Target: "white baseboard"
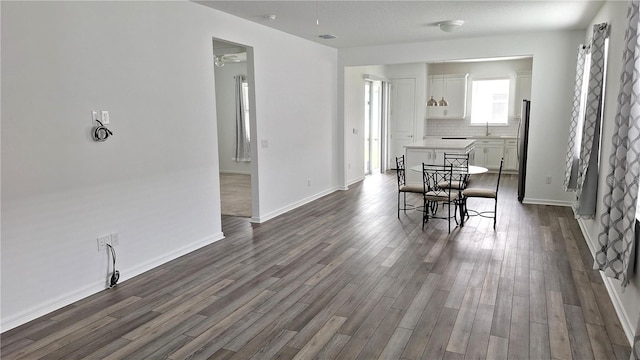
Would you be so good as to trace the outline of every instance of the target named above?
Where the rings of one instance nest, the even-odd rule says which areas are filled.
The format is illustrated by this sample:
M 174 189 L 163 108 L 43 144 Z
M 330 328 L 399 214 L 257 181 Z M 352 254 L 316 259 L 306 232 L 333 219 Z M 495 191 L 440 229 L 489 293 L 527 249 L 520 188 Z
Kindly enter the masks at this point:
M 251 172 L 242 171 L 226 170 L 220 170 L 219 173 L 222 174 L 230 174 L 247 175 L 251 175 Z
M 70 304 L 101 291 L 105 289 L 105 281 L 101 281 L 96 283 L 86 286 L 75 291 L 50 300 L 44 303 L 16 314 L 6 317 L 3 316 L 1 325 L 0 326 L 0 331 L 4 332 L 24 324 L 41 316 L 45 315 Z
M 544 199 L 524 198 L 522 202 L 523 204 L 544 205 L 560 206 L 571 207 L 572 203 L 568 201 L 563 201 Z
M 124 281 L 134 277 L 177 258 L 218 241 L 224 239 L 224 234 L 220 231 L 219 233 L 212 235 L 200 240 L 182 247 L 171 252 L 167 253 L 131 268 L 119 271 L 126 276 L 120 278 Z
M 355 184 L 355 183 L 363 181 L 365 178 L 365 176 L 361 176 L 363 177 L 356 178 L 349 181 L 348 180 L 347 186 L 347 190 L 348 188 L 348 186 Z
M 287 212 L 304 205 L 336 191 L 340 190 L 337 186 L 306 198 L 302 200 L 283 207 L 281 208 L 259 217 L 252 217 L 250 222 L 255 223 L 262 223 L 274 218 Z
M 26 323 L 39 317 L 47 314 L 99 292 L 105 290 L 105 281 L 98 281 L 81 288 L 71 293 L 65 294 L 32 308 L 6 318 L 4 316 L 0 325 L 0 332 L 4 332 Z M 223 239 L 224 235 L 220 232 L 190 244 L 131 268 L 120 269 L 121 276 L 120 283 L 132 278 L 156 267 L 210 244 Z
M 629 342 L 631 345 L 633 343 L 634 333 L 634 328 L 632 322 L 624 308 L 616 288 L 620 286 L 618 280 L 606 276 L 601 270 L 600 275 L 606 288 L 622 327 Z M 594 247 L 595 243 L 587 229 L 583 219 L 577 219 L 579 226 L 594 260 L 595 258 L 596 250 Z

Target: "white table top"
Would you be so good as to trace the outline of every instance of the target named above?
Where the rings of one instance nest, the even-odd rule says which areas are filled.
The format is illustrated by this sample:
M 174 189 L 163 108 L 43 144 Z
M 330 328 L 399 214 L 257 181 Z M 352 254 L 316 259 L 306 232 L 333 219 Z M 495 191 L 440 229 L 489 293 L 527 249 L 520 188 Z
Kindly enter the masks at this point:
M 484 167 L 472 165 L 468 165 L 468 174 L 470 175 L 479 174 L 483 173 L 488 172 L 488 169 Z M 423 171 L 422 164 L 418 165 L 415 165 L 410 168 L 412 171 L 421 172 Z

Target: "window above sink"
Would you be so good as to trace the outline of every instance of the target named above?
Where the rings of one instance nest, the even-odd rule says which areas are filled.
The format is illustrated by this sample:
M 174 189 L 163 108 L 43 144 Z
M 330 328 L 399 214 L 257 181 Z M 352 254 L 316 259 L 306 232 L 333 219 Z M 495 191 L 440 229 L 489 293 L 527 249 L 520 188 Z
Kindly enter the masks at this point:
M 472 80 L 471 103 L 471 117 L 470 122 L 472 125 L 487 124 L 491 125 L 498 124 L 504 125 L 508 124 L 509 110 L 509 99 L 511 79 L 508 77 L 503 78 L 483 79 L 476 79 Z

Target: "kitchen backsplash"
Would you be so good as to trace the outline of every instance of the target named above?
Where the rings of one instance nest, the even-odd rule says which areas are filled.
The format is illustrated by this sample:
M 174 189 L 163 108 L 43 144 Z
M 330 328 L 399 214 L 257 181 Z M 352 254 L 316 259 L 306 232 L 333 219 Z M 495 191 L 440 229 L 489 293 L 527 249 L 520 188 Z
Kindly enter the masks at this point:
M 469 120 L 435 119 L 427 119 L 425 122 L 425 136 L 486 136 L 486 126 L 469 125 Z M 495 126 L 489 126 L 489 134 L 495 136 L 516 136 L 518 131 L 519 118 L 509 118 L 509 125 Z

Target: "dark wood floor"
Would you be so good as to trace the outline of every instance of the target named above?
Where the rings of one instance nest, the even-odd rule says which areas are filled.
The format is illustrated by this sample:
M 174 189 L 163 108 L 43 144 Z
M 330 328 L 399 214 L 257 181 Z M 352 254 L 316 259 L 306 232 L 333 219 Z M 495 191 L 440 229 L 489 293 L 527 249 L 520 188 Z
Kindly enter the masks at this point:
M 251 226 L 245 218 L 225 217 L 222 225 L 227 238 L 128 281 L 1 335 L 2 359 L 183 359 L 188 358 L 207 359 L 441 359 L 628 359 L 630 349 L 598 272 L 591 270 L 592 258 L 569 207 L 522 205 L 516 201 L 514 176 L 505 176 L 499 199 L 499 217 L 496 232 L 490 219 L 472 218 L 462 227 L 447 233 L 446 221 L 433 219 L 422 232 L 419 212 L 411 211 L 397 219 L 395 173 L 372 176 L 344 192 L 337 192 L 263 224 Z M 490 185 L 496 180 L 493 175 L 481 175 L 471 181 L 473 186 Z M 485 206 L 478 201 L 469 203 L 471 209 Z

